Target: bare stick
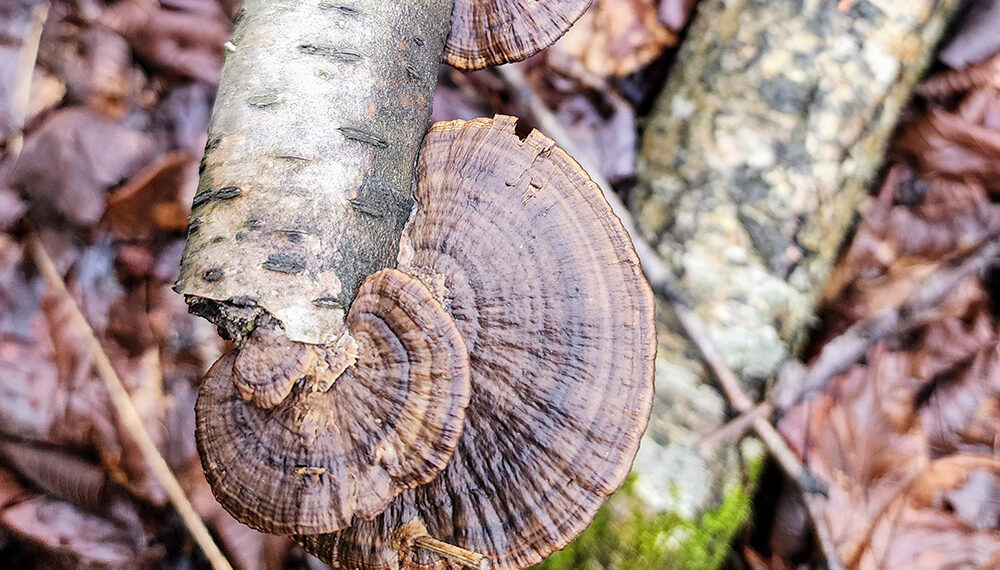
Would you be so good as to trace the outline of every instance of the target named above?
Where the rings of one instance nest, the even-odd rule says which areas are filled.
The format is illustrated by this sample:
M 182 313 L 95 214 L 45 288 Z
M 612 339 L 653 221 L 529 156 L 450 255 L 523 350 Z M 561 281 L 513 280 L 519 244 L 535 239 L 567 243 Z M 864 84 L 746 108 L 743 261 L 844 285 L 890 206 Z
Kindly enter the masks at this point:
M 628 210 L 587 156 L 577 148 L 559 120 L 530 85 L 518 67 L 511 65 L 498 67 L 501 76 L 514 90 L 519 99 L 525 104 L 537 124 L 568 153 L 575 157 L 601 189 L 606 199 L 632 238 L 645 275 L 653 291 L 670 305 L 688 337 L 700 352 L 704 361 L 712 371 L 732 406 L 743 414 L 751 413 L 756 406 L 743 390 L 735 373 L 729 368 L 715 346 L 701 320 L 688 306 L 672 274 L 652 247 L 641 237 Z M 753 421 L 753 429 L 786 474 L 798 483 L 803 493 L 820 546 L 831 570 L 838 570 L 842 568 L 823 514 L 823 506 L 816 494 L 817 490 L 822 491 L 820 482 L 811 475 L 775 428 L 765 418 L 757 416 Z
M 925 323 L 934 316 L 934 311 L 960 283 L 972 276 L 980 273 L 992 259 L 1000 255 L 1000 246 L 995 242 L 999 231 L 995 229 L 986 232 L 978 243 L 964 253 L 965 260 L 952 270 L 936 273 L 921 283 L 903 303 L 895 307 L 887 309 L 868 319 L 854 323 L 840 335 L 825 344 L 819 355 L 802 380 L 800 392 L 790 401 L 776 403 L 783 408 L 787 408 L 822 391 L 833 378 L 846 371 L 863 357 L 873 345 L 889 336 L 903 334 L 913 330 Z
M 773 406 L 768 402 L 764 402 L 755 406 L 750 412 L 742 413 L 728 422 L 720 428 L 702 438 L 699 443 L 699 447 L 703 456 L 708 457 L 712 455 L 717 447 L 725 443 L 740 440 L 748 431 L 752 430 L 754 420 L 759 417 L 769 417 L 773 412 Z
M 36 233 L 32 230 L 28 233 L 27 244 L 38 268 L 59 299 L 64 302 L 69 310 L 71 325 L 83 333 L 94 363 L 94 369 L 106 385 L 119 419 L 126 431 L 132 435 L 153 474 L 166 491 L 169 499 L 178 512 L 189 531 L 208 559 L 214 570 L 232 570 L 231 566 L 212 538 L 200 517 L 196 513 L 176 478 L 155 445 L 144 425 L 142 419 L 122 381 L 114 369 L 110 360 L 59 273 Z
M 434 553 L 468 568 L 472 568 L 478 570 L 492 570 L 492 562 L 485 556 L 433 538 L 427 535 L 419 536 L 414 539 L 414 545 L 420 548 Z
M 31 13 L 31 19 L 25 31 L 18 59 L 11 106 L 11 122 L 16 130 L 6 142 L 6 146 L 9 156 L 17 158 L 22 150 L 24 137 L 23 130 L 30 99 L 31 83 L 44 24 L 48 16 L 50 5 L 49 1 L 45 0 L 34 7 Z

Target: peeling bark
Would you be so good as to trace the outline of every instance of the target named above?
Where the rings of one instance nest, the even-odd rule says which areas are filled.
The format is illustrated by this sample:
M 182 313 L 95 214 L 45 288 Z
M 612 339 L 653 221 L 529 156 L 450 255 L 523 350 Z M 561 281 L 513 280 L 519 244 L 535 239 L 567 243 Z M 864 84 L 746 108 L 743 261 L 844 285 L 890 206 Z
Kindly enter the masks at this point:
M 449 28 L 452 0 L 430 0 L 421 2 L 246 0 L 238 16 L 215 107 L 177 288 L 187 298 L 192 310 L 217 324 L 224 335 L 241 343 L 258 324 L 278 322 L 290 340 L 318 344 L 333 343 L 342 331 L 344 318 L 364 278 L 382 268 L 394 266 L 401 232 L 412 207 L 412 175 L 420 142 L 427 129 L 438 65 Z
M 758 391 L 786 359 L 797 354 L 808 335 L 820 289 L 851 226 L 867 185 L 881 163 L 888 137 L 957 3 L 953 0 L 855 0 L 849 3 L 811 0 L 704 0 L 642 139 L 639 164 L 640 186 L 632 196 L 631 208 L 642 231 L 674 271 L 717 346 L 750 390 Z M 641 476 L 636 487 L 650 496 L 666 491 L 694 502 L 683 506 L 680 499 L 662 507 L 689 513 L 714 506 L 719 483 L 733 474 L 724 464 L 736 455 L 720 449 L 713 459 L 701 456 L 696 444 L 722 424 L 726 403 L 706 385 L 708 374 L 691 358 L 696 352 L 674 327 L 662 326 L 657 369 L 657 399 L 647 437 L 636 464 Z M 681 426 L 671 413 L 679 408 L 713 411 Z M 663 464 L 689 466 L 665 478 Z

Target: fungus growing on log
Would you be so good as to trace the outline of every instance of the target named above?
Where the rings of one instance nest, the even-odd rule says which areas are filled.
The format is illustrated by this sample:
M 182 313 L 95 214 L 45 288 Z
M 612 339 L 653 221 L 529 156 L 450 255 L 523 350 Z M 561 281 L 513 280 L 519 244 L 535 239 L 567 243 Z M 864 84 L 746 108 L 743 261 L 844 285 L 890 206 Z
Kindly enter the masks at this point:
M 414 208 L 413 165 L 429 117 L 438 61 L 470 69 L 524 58 L 556 40 L 587 8 L 589 0 L 545 0 L 494 3 L 469 0 L 306 2 L 244 1 L 223 73 L 176 290 L 239 347 L 216 362 L 198 391 L 196 437 L 206 475 L 218 500 L 240 521 L 265 532 L 294 535 L 310 550 L 335 564 L 377 568 L 441 568 L 447 559 L 475 567 L 515 568 L 536 563 L 579 533 L 627 474 L 650 410 L 654 353 L 653 300 L 626 232 L 586 173 L 550 140 L 535 132 L 521 141 L 510 117 L 437 125 L 424 142 Z
M 470 393 L 467 350 L 454 322 L 421 282 L 395 269 L 385 269 L 366 279 L 347 318 L 348 332 L 356 343 L 345 362 L 345 353 L 290 351 L 285 343 L 270 348 L 288 354 L 289 367 L 282 370 L 300 389 L 271 407 L 249 404 L 239 382 L 241 352 L 228 353 L 213 366 L 201 384 L 196 406 L 197 442 L 205 473 L 218 500 L 239 520 L 259 530 L 279 534 L 315 533 L 346 526 L 354 517 L 369 518 L 379 513 L 401 490 L 429 482 L 445 465 L 458 442 Z M 282 361 L 278 353 L 264 362 Z
M 417 205 L 401 246 L 399 268 L 425 280 L 449 310 L 469 348 L 472 394 L 462 438 L 446 469 L 430 483 L 404 492 L 379 516 L 370 521 L 356 519 L 351 528 L 332 535 L 298 538 L 307 549 L 334 566 L 407 570 L 441 568 L 438 555 L 393 541 L 399 530 L 414 521 L 426 526 L 429 536 L 489 557 L 497 569 L 523 568 L 535 564 L 583 531 L 602 502 L 624 482 L 646 425 L 653 396 L 652 378 L 655 343 L 652 296 L 626 231 L 586 172 L 552 141 L 534 130 L 523 142 L 514 134 L 514 118 L 501 117 L 436 124 L 426 137 L 418 169 Z

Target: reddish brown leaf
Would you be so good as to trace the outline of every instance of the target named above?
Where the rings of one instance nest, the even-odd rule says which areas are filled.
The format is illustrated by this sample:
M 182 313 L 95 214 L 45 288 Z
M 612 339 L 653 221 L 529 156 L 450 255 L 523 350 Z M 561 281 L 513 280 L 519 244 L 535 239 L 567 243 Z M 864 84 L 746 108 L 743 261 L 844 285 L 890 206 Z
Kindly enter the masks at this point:
M 935 109 L 910 124 L 896 141 L 896 147 L 918 163 L 924 175 L 968 181 L 972 176 L 984 187 L 994 191 L 1000 190 L 998 159 L 1000 155 L 1000 131 L 968 120 L 957 114 Z
M 156 561 L 163 553 L 156 549 L 136 553 L 128 530 L 95 515 L 85 514 L 68 503 L 39 496 L 5 508 L 0 513 L 0 523 L 21 539 L 35 544 L 51 553 L 62 565 L 79 567 L 93 565 L 103 568 L 128 568 L 147 567 Z
M 186 228 L 190 207 L 197 185 L 198 158 L 185 151 L 179 151 L 168 154 L 147 166 L 109 196 L 107 202 L 106 220 L 112 231 L 121 239 L 147 239 L 160 232 L 183 232 Z
M 42 33 L 37 60 L 46 68 L 53 71 L 65 85 L 70 97 L 76 102 L 82 102 L 95 111 L 112 118 L 121 118 L 128 113 L 140 91 L 145 79 L 131 67 L 131 51 L 126 41 L 118 35 L 106 28 L 95 26 L 82 26 L 68 3 L 54 2 L 50 4 L 48 19 Z
M 589 97 L 583 93 L 561 98 L 555 112 L 577 145 L 577 149 L 593 162 L 607 180 L 618 180 L 631 176 L 634 172 L 637 142 L 637 132 L 635 112 L 627 103 L 614 93 L 608 92 L 602 97 L 597 96 Z
M 885 507 L 906 491 L 910 482 L 924 470 L 929 460 L 929 454 L 919 419 L 913 415 L 914 402 L 921 383 L 907 375 L 909 363 L 907 354 L 889 352 L 884 346 L 869 353 L 868 365 L 855 367 L 851 372 L 834 380 L 824 394 L 791 410 L 779 424 L 779 428 L 803 457 L 808 467 L 830 485 L 826 514 L 831 533 L 839 551 L 845 559 L 870 541 L 868 530 L 883 517 Z
M 697 0 L 660 0 L 659 15 L 660 21 L 674 32 L 678 32 L 684 28 L 692 14 L 693 9 L 697 3 Z
M 937 379 L 930 395 L 920 410 L 931 445 L 937 454 L 960 452 L 993 453 L 997 445 L 997 436 L 1000 432 L 1000 344 L 994 335 L 993 343 L 985 343 L 979 351 L 972 354 L 967 360 L 961 361 Z
M 981 61 L 1000 50 L 1000 36 L 996 32 L 1000 22 L 1000 1 L 994 0 L 979 0 L 969 3 L 966 12 L 958 23 L 956 33 L 939 53 L 939 59 L 954 69 L 960 69 L 977 62 Z
M 663 49 L 676 43 L 676 36 L 660 22 L 658 8 L 653 0 L 597 0 L 561 40 L 549 49 L 547 56 L 550 65 L 569 76 L 602 78 L 628 76 L 660 55 Z
M 0 187 L 0 231 L 4 230 L 21 217 L 26 210 L 26 206 L 12 190 Z
M 1000 474 L 1000 463 L 988 456 L 956 455 L 940 459 L 930 464 L 894 502 L 887 507 L 870 532 L 871 540 L 850 558 L 860 569 L 903 568 L 915 570 L 949 568 L 994 568 L 1000 560 L 1000 531 L 995 510 L 1000 498 L 997 479 Z

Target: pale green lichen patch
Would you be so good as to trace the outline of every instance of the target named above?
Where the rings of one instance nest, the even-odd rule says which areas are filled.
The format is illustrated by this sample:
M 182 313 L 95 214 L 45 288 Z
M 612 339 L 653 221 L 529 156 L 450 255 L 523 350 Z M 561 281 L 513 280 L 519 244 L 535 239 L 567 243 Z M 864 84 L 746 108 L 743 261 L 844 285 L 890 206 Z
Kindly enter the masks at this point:
M 686 518 L 673 513 L 649 514 L 635 492 L 635 476 L 630 476 L 621 490 L 604 505 L 586 531 L 563 550 L 554 554 L 537 568 L 544 570 L 582 570 L 671 569 L 713 570 L 720 567 L 727 557 L 733 538 L 743 526 L 750 511 L 751 498 L 749 488 L 739 484 L 727 493 L 719 507 L 696 518 Z M 749 470 L 754 481 L 762 461 L 755 461 Z
M 275 94 L 264 94 L 260 95 L 255 95 L 248 98 L 247 103 L 253 107 L 262 108 L 275 105 L 281 102 L 281 98 Z

